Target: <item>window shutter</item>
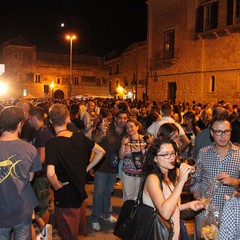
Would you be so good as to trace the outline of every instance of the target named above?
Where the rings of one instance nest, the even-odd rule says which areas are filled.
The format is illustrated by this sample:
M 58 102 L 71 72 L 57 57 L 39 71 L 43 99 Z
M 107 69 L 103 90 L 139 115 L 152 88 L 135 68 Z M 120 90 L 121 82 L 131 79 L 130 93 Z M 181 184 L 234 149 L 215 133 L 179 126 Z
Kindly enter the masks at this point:
M 213 29 L 217 28 L 218 22 L 218 2 L 214 2 L 216 3 L 213 3 L 211 10 L 211 29 Z
M 234 1 L 232 0 L 228 0 L 227 3 L 227 26 L 232 25 L 233 23 L 233 13 Z
M 197 33 L 199 32 L 203 32 L 204 15 L 204 8 L 203 6 L 199 6 L 196 12 L 196 23 L 195 32 Z

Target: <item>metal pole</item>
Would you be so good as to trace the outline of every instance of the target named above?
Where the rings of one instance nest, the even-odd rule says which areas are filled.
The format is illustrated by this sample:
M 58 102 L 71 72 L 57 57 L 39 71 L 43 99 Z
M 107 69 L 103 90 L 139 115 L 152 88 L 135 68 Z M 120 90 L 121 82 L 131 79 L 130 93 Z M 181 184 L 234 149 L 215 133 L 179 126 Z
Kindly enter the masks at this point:
M 71 36 L 70 41 L 70 85 L 69 96 L 69 100 L 71 98 L 72 94 L 73 83 L 72 78 L 72 40 L 73 40 Z

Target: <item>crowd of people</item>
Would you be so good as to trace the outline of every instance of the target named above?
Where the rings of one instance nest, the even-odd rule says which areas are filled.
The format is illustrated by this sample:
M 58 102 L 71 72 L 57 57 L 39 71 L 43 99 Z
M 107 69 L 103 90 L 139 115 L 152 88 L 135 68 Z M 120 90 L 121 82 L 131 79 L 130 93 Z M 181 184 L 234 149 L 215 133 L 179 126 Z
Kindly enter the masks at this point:
M 229 200 L 225 200 L 225 195 L 232 196 L 233 192 L 240 189 L 240 128 L 240 107 L 221 101 L 213 105 L 196 103 L 181 103 L 173 105 L 168 102 L 149 101 L 104 99 L 94 100 L 73 100 L 69 101 L 60 100 L 31 102 L 24 100 L 20 100 L 0 106 L 0 127 L 1 131 L 0 144 L 0 239 L 28 239 L 35 240 L 38 234 L 46 235 L 46 227 L 50 221 L 49 205 L 51 201 L 50 196 L 53 194 L 55 222 L 60 237 L 64 240 L 77 240 L 78 234 L 87 235 L 85 203 L 87 196 L 85 189 L 86 179 L 89 172 L 94 172 L 94 187 L 92 211 L 90 219 L 93 231 L 101 231 L 101 219 L 114 224 L 117 220 L 112 213 L 111 196 L 117 179 L 122 181 L 123 201 L 137 199 L 142 176 L 146 178 L 143 193 L 143 202 L 157 209 L 163 218 L 174 221 L 174 239 L 186 239 L 184 225 L 180 216 L 181 210 L 191 210 L 195 212 L 195 239 L 207 238 L 200 233 L 207 208 L 202 200 L 209 184 L 214 181 L 218 181 L 218 189 L 211 198 L 211 203 L 219 209 L 218 223 L 219 227 L 218 239 L 239 239 L 240 222 L 237 217 L 226 217 L 233 214 L 231 206 L 235 206 L 234 215 L 239 215 L 240 207 L 238 194 Z M 190 186 L 188 194 L 194 199 L 182 204 L 181 197 L 187 182 Z M 183 159 L 179 167 L 176 163 L 176 159 Z M 195 166 L 188 165 L 188 160 L 194 162 Z

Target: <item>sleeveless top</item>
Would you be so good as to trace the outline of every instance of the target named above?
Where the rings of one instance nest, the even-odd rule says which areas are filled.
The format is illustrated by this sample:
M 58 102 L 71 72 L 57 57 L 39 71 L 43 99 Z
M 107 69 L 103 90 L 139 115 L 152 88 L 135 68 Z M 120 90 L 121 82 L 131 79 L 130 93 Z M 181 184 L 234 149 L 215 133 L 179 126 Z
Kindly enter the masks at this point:
M 171 218 L 174 224 L 174 234 L 172 240 L 179 240 L 180 232 L 180 211 L 178 206 L 177 205 L 175 209 Z M 156 208 L 155 207 L 150 197 L 149 197 L 143 192 L 143 198 L 142 196 L 143 203 L 154 208 Z M 166 184 L 163 181 L 163 194 L 165 199 L 167 199 L 172 193 Z M 174 187 L 171 183 L 170 187 L 173 192 L 174 188 Z M 179 205 L 180 201 L 179 199 L 178 205 Z

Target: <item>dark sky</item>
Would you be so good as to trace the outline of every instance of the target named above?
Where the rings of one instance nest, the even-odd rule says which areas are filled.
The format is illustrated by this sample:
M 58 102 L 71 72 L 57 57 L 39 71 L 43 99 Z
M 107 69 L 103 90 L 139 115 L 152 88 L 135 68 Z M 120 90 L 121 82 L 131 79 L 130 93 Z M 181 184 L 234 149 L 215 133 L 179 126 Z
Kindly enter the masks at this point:
M 73 32 L 77 34 L 78 39 L 74 40 L 73 49 L 75 52 L 84 53 L 91 51 L 101 55 L 115 49 L 124 48 L 136 41 L 146 40 L 147 10 L 146 0 L 0 0 L 1 11 L 0 16 L 0 43 L 18 35 L 22 36 L 38 46 L 39 48 L 52 49 L 57 49 L 68 50 L 69 44 L 64 38 L 64 34 L 68 32 Z M 61 27 L 61 22 L 65 22 L 65 28 Z

